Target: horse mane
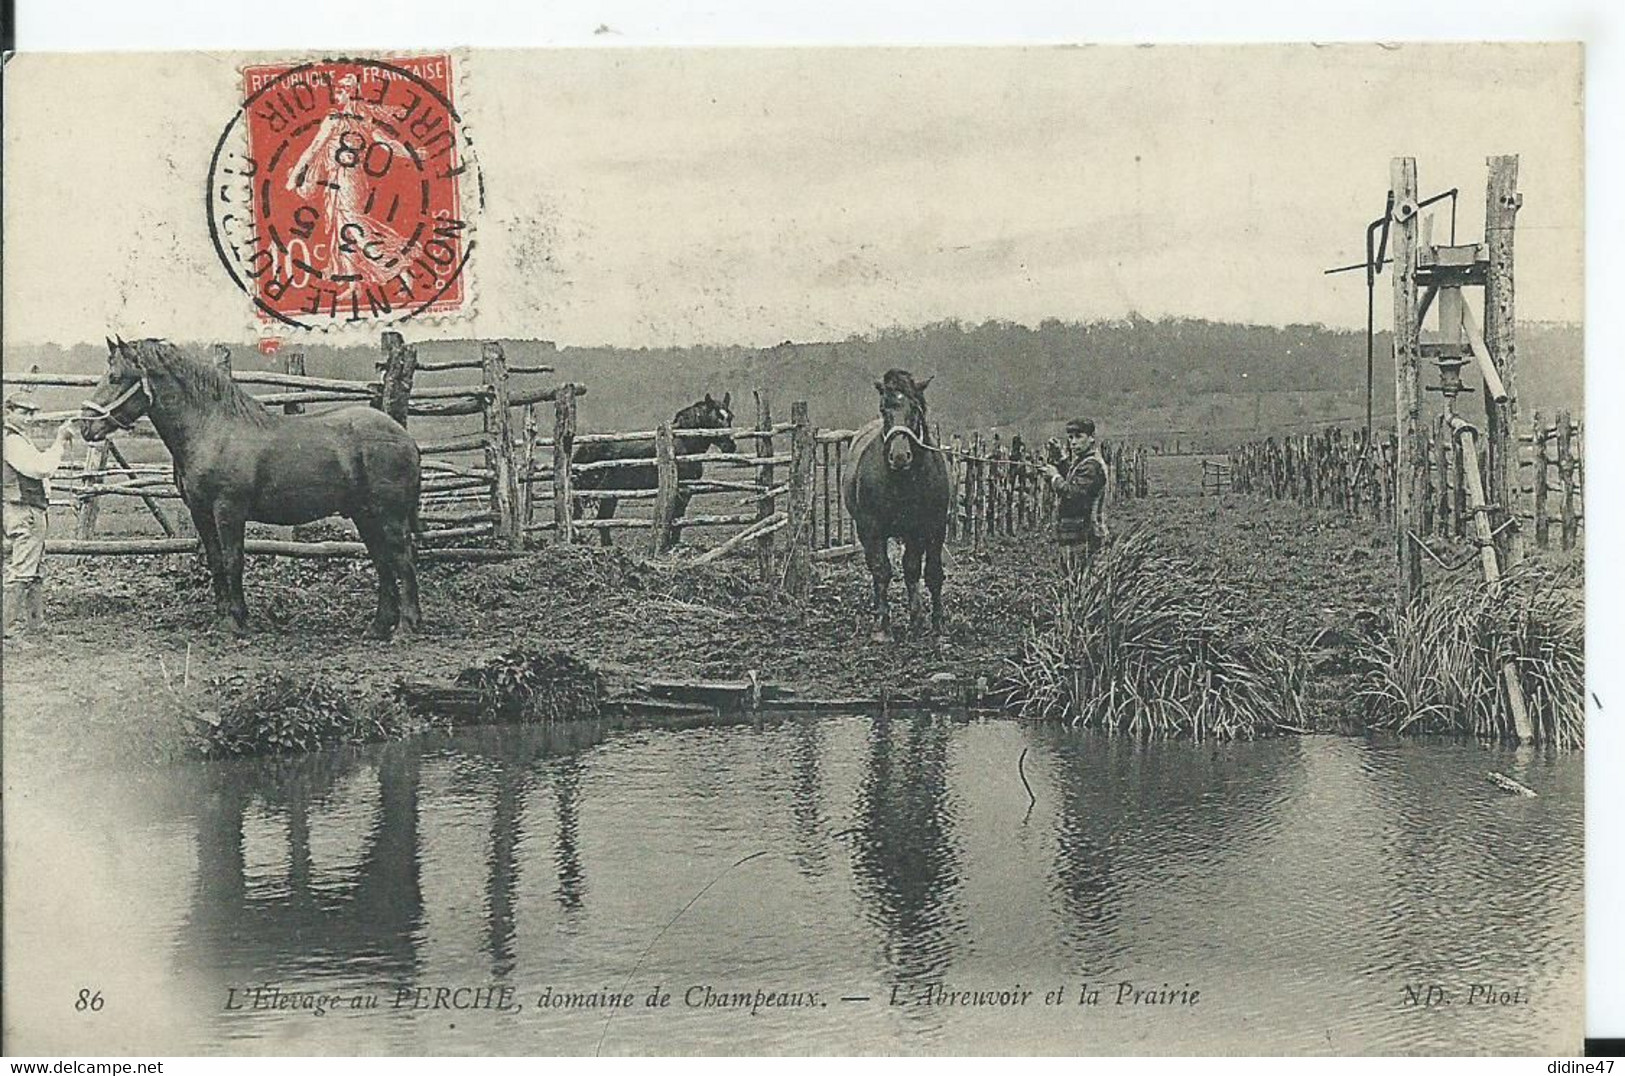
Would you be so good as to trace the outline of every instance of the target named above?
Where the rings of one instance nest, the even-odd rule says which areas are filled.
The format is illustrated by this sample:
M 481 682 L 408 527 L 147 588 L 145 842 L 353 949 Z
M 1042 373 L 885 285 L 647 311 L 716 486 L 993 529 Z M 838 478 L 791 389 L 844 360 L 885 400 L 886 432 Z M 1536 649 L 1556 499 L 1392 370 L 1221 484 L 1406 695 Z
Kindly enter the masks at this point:
M 238 386 L 227 371 L 188 356 L 173 344 L 161 339 L 150 338 L 124 345 L 136 353 L 136 365 L 150 374 L 160 374 L 175 384 L 186 394 L 198 402 L 221 405 L 232 416 L 267 425 L 272 417 L 265 407 Z

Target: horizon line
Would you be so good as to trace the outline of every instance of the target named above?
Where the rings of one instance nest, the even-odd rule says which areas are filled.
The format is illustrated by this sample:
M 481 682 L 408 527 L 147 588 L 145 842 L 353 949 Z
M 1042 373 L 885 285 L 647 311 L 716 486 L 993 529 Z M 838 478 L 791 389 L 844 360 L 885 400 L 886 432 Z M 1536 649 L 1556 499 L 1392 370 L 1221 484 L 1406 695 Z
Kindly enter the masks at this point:
M 1087 327 L 1141 321 L 1151 324 L 1182 322 L 1202 322 L 1222 326 L 1270 329 L 1308 328 L 1363 336 L 1364 326 L 1341 326 L 1318 322 L 1254 322 L 1185 315 L 1144 316 L 1132 311 L 1121 315 L 1088 319 L 1041 318 L 1036 326 L 1017 319 L 986 318 L 978 323 L 950 317 L 911 326 L 895 325 L 831 338 L 798 340 L 787 338 L 768 344 L 705 341 L 654 343 L 563 343 L 547 337 L 502 334 L 432 337 L 406 341 L 418 345 L 452 344 L 491 341 L 550 344 L 557 350 L 607 350 L 640 351 L 702 349 L 768 351 L 784 346 L 826 346 L 857 342 L 876 342 L 890 335 L 904 335 L 958 323 L 962 330 L 977 330 L 989 325 L 1019 327 L 1037 333 L 1045 321 L 1057 321 L 1063 325 Z M 278 336 L 279 349 L 318 346 L 337 349 L 378 347 L 377 341 L 358 340 L 339 342 Z M 238 346 L 257 352 L 262 339 L 159 337 L 178 346 Z M 5 351 L 22 348 L 55 347 L 64 351 L 82 347 L 100 347 L 102 343 L 87 339 L 70 343 L 51 340 L 6 341 L 1 347 Z M 1584 320 L 1524 318 L 1517 324 L 1584 329 Z M 378 327 L 378 331 L 406 331 L 396 325 Z M 1392 333 L 1390 327 L 1378 327 L 1375 334 Z

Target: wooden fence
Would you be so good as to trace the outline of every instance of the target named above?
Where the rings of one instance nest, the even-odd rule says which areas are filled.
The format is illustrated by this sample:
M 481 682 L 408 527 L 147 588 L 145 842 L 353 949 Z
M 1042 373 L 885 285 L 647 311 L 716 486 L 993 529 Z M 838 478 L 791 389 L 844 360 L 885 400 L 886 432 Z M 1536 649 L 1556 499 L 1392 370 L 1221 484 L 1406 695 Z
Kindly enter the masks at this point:
M 1397 442 L 1392 433 L 1379 438 L 1368 453 L 1363 430 L 1332 429 L 1316 434 L 1252 442 L 1233 448 L 1228 459 L 1229 487 L 1235 491 L 1336 509 L 1349 515 L 1392 520 L 1396 479 Z M 1552 423 L 1535 414 L 1529 434 L 1519 437 L 1520 446 L 1528 446 L 1528 457 L 1518 462 L 1525 475 L 1516 515 L 1541 549 L 1550 546 L 1553 523 L 1558 525 L 1558 539 L 1563 549 L 1574 547 L 1583 518 L 1583 426 L 1563 410 Z M 1469 537 L 1474 527 L 1460 439 L 1436 423 L 1427 432 L 1421 479 L 1422 497 L 1418 516 L 1419 536 Z M 1478 445 L 1480 472 L 1485 470 L 1484 448 Z M 1491 511 L 1505 526 L 1505 507 Z
M 389 413 L 413 433 L 423 454 L 420 545 L 424 559 L 495 559 L 540 542 L 576 543 L 606 531 L 644 532 L 640 543 L 649 553 L 668 549 L 672 535 L 693 528 L 725 528 L 725 539 L 691 558 L 701 564 L 732 554 L 754 556 L 762 579 L 804 593 L 816 562 L 847 556 L 859 550 L 841 495 L 854 430 L 820 430 L 813 425 L 806 402 L 792 402 L 788 421 L 775 421 L 767 394 L 757 392 L 755 424 L 704 433 L 743 443 L 737 452 L 682 453 L 683 431 L 663 422 L 656 429 L 625 432 L 579 432 L 579 405 L 588 388 L 578 383 L 513 388 L 512 377 L 553 373 L 550 367 L 512 365 L 497 342 L 483 343 L 478 357 L 425 361 L 396 332 L 384 333 L 376 381 L 306 377 L 302 353 L 285 355 L 283 372 L 231 371 L 236 382 L 275 390 L 255 396 L 262 404 L 298 414 L 311 404 L 366 402 Z M 53 505 L 75 511 L 74 537 L 51 539 L 47 548 L 59 555 L 114 555 L 192 552 L 196 547 L 168 462 L 132 462 L 113 439 L 88 447 L 83 461 L 57 472 Z M 955 491 L 949 538 L 979 547 L 995 535 L 1013 535 L 1041 528 L 1053 512 L 1053 495 L 1037 461 L 1016 439 L 978 433 L 941 440 Z M 100 507 L 108 497 L 140 499 L 164 536 L 97 537 Z M 1111 498 L 1147 496 L 1146 445 L 1103 445 L 1112 473 Z M 360 541 L 249 539 L 248 553 L 301 557 L 358 557 L 366 554 Z M 591 471 L 652 467 L 656 477 L 651 489 L 582 489 L 580 479 Z M 577 462 L 576 448 L 594 444 L 644 444 L 650 449 L 638 458 Z M 13 383 L 87 388 L 97 377 L 33 372 L 6 376 Z M 645 512 L 601 520 L 582 510 L 605 498 L 649 506 Z M 416 382 L 420 373 L 478 371 L 474 384 L 424 387 Z M 425 431 L 412 419 L 478 417 L 478 429 Z M 683 511 L 695 497 L 727 497 L 724 507 Z M 40 424 L 54 424 L 77 411 L 38 415 Z M 703 477 L 683 478 L 682 464 L 702 464 Z M 143 418 L 134 435 L 152 438 L 151 426 Z M 551 429 L 543 407 L 552 404 Z
M 405 344 L 398 333 L 385 332 L 376 382 L 305 377 L 302 353 L 286 355 L 283 372 L 230 370 L 229 353 L 222 350 L 216 362 L 242 386 L 267 386 L 280 390 L 254 396 L 262 404 L 294 415 L 312 404 L 363 402 L 381 408 L 406 425 L 412 417 L 479 416 L 480 430 L 452 435 L 429 435 L 417 439 L 423 455 L 420 540 L 425 559 L 482 559 L 511 552 L 519 545 L 517 476 L 512 461 L 525 442 L 512 436 L 511 411 L 555 399 L 560 390 L 552 386 L 513 391 L 508 383 L 512 375 L 552 373 L 551 366 L 509 366 L 499 343 L 485 343 L 479 357 L 419 363 L 415 348 Z M 62 555 L 119 555 L 194 551 L 189 520 L 169 502 L 180 501 L 170 463 L 132 463 L 113 440 L 87 446 L 84 460 L 53 475 L 53 505 L 75 510 L 74 538 L 50 539 L 47 550 Z M 97 538 L 101 501 L 109 497 L 139 498 L 155 519 L 164 537 Z M 247 552 L 302 557 L 358 557 L 367 552 L 360 541 L 248 540 Z M 8 383 L 63 387 L 90 387 L 98 382 L 98 376 L 34 372 L 5 375 Z M 414 387 L 418 371 L 480 369 L 483 379 L 472 385 Z M 78 411 L 41 413 L 30 421 L 54 425 Z M 155 436 L 144 418 L 133 432 L 138 438 Z M 568 394 L 580 397 L 586 387 L 571 384 Z

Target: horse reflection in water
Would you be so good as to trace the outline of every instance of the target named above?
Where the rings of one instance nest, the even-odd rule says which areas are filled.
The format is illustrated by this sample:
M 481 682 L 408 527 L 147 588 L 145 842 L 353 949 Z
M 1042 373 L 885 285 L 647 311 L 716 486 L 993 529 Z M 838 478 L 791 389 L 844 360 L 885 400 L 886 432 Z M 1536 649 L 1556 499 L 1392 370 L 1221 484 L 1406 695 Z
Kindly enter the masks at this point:
M 198 823 L 198 874 L 188 925 L 178 936 L 191 966 L 217 967 L 225 984 L 265 982 L 293 976 L 313 955 L 385 976 L 410 977 L 417 962 L 416 941 L 424 921 L 419 869 L 420 755 L 415 743 L 390 744 L 378 754 L 376 806 L 355 863 L 337 878 L 312 876 L 311 810 L 328 804 L 341 778 L 355 772 L 354 763 L 328 757 L 318 769 L 308 763 L 262 764 L 255 782 L 243 766 L 213 768 L 205 778 L 211 784 Z M 250 887 L 244 824 L 257 802 L 287 820 L 287 873 L 270 885 Z
M 853 866 L 867 916 L 883 931 L 886 956 L 901 983 L 931 982 L 953 963 L 966 931 L 965 913 L 958 903 L 962 866 L 955 843 L 948 785 L 952 724 L 946 719 L 919 715 L 904 719 L 880 717 L 872 725 L 854 816 L 860 830 L 853 849 Z
M 198 874 L 187 925 L 179 934 L 185 965 L 215 969 L 224 985 L 298 979 L 314 959 L 320 966 L 364 970 L 379 978 L 409 981 L 432 955 L 427 950 L 423 871 L 452 849 L 425 840 L 419 817 L 438 817 L 432 809 L 425 812 L 422 744 L 395 742 L 369 754 L 371 767 L 353 755 L 211 767 L 198 822 Z M 560 726 L 539 749 L 516 750 L 535 730 L 511 728 L 469 730 L 460 735 L 457 754 L 435 758 L 434 768 L 444 774 L 448 762 L 457 796 L 474 795 L 488 820 L 479 944 L 494 980 L 510 976 L 518 965 L 517 920 L 523 906 L 518 888 L 526 834 L 534 827 L 526 807 L 541 780 L 550 780 L 555 795 L 557 904 L 564 916 L 580 914 L 588 888 L 579 843 L 581 792 L 580 754 L 605 735 L 599 726 Z M 313 862 L 312 847 L 331 849 L 354 844 L 355 856 L 338 864 Z M 269 874 L 250 862 L 250 854 L 276 864 Z M 257 821 L 268 818 L 282 824 L 271 837 Z M 447 793 L 431 787 L 431 800 Z M 363 779 L 375 772 L 376 786 Z

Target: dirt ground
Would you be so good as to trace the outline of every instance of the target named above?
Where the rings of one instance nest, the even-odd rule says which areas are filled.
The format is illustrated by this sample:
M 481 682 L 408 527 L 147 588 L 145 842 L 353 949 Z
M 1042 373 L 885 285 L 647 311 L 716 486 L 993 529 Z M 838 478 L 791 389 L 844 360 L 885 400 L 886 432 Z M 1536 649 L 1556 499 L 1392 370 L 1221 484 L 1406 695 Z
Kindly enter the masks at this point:
M 1000 675 L 1036 611 L 1041 614 L 1056 570 L 1053 547 L 1037 535 L 992 540 L 982 551 L 954 543 L 946 550 L 945 636 L 880 645 L 869 642 L 869 583 L 860 558 L 820 565 L 818 583 L 803 611 L 757 581 L 754 561 L 737 560 L 697 569 L 587 546 L 551 547 L 513 562 L 425 565 L 421 571 L 425 627 L 416 637 L 381 644 L 363 637 L 375 598 L 372 570 L 366 563 L 251 559 L 246 583 L 254 630 L 244 639 L 215 629 L 207 579 L 193 557 L 63 558 L 48 564 L 49 638 L 5 648 L 3 674 L 6 754 L 55 765 L 162 762 L 187 756 L 186 714 L 209 708 L 224 691 L 271 671 L 318 673 L 359 692 L 388 692 L 399 677 L 451 679 L 459 670 L 515 646 L 562 648 L 614 670 L 682 677 L 737 678 L 749 673 L 812 697 L 918 693 L 934 674 L 951 673 L 965 687 Z M 1378 525 L 1232 494 L 1222 498 L 1161 495 L 1112 505 L 1114 532 L 1150 528 L 1177 553 L 1218 562 L 1259 613 L 1306 646 L 1322 627 L 1347 627 L 1360 609 L 1387 609 L 1393 585 L 1388 542 Z M 894 612 L 902 608 L 901 582 L 893 582 Z

